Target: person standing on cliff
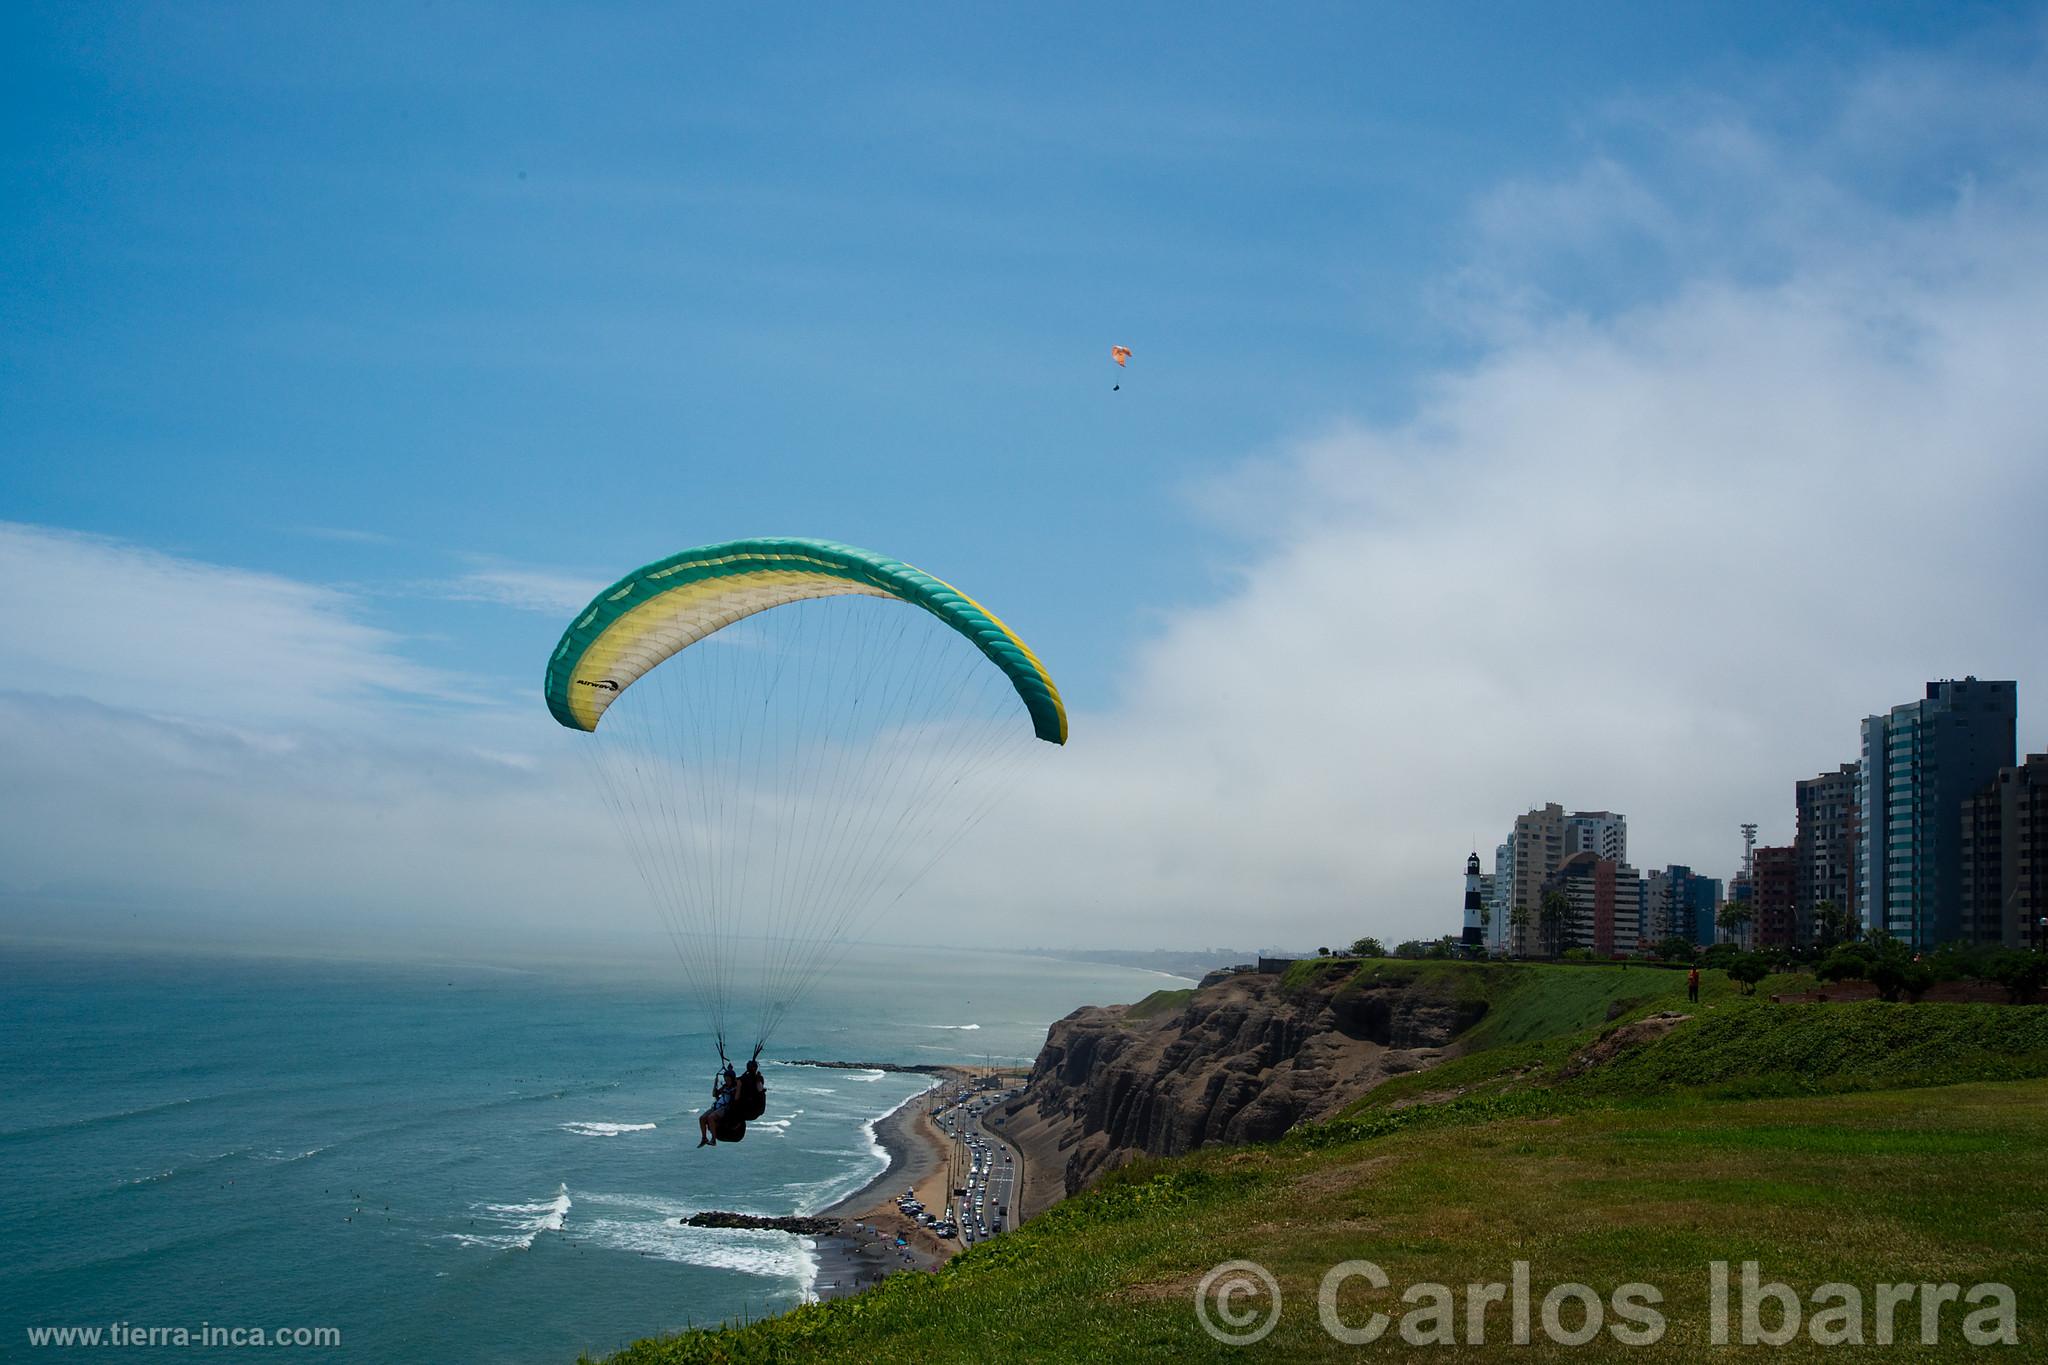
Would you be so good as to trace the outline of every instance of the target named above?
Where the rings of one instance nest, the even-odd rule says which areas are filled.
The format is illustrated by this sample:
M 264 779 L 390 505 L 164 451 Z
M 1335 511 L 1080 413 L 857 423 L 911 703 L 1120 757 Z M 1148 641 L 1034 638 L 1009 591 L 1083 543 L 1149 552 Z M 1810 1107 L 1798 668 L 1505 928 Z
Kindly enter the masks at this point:
M 1688 1000 L 1693 1003 L 1697 1003 L 1699 999 L 1700 985 L 1700 970 L 1695 966 L 1689 970 L 1687 978 Z

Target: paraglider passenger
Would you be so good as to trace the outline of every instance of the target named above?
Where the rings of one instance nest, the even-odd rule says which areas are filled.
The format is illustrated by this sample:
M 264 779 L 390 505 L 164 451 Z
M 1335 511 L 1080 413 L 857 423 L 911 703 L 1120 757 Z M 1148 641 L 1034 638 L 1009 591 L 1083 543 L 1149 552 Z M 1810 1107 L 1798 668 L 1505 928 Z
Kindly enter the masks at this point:
M 738 1086 L 736 1075 L 728 1062 L 719 1078 L 715 1079 L 712 1106 L 699 1116 L 700 1132 L 700 1146 L 717 1144 L 716 1131 L 722 1125 L 726 1111 L 734 1101 Z

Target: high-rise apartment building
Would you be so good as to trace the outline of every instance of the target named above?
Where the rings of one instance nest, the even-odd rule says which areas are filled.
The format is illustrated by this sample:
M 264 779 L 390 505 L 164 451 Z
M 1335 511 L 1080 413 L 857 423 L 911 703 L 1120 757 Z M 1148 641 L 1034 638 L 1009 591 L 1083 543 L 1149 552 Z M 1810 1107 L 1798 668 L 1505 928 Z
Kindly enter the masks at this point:
M 1797 874 L 1798 878 L 1795 941 L 1804 944 L 1814 940 L 1816 912 L 1822 904 L 1831 903 L 1854 918 L 1856 914 L 1854 856 L 1859 822 L 1856 790 L 1860 763 L 1847 763 L 1835 771 L 1795 783 Z
M 1993 781 L 1963 804 L 1959 841 L 1962 891 L 1961 926 L 1963 935 L 1974 941 L 2032 950 L 2048 949 L 2048 753 L 2029 755 L 2022 763 L 2001 769 Z
M 1565 856 L 1587 850 L 1617 863 L 1627 862 L 1627 834 L 1625 816 L 1607 811 L 1573 812 L 1565 820 Z
M 1799 859 L 1796 845 L 1759 848 L 1754 849 L 1752 877 L 1753 891 L 1751 907 L 1754 916 L 1751 941 L 1757 948 L 1776 949 L 1789 948 L 1802 941 L 1799 929 L 1797 900 Z
M 1646 947 L 1679 935 L 1674 933 L 1674 916 L 1670 893 L 1670 875 L 1665 869 L 1652 869 L 1644 874 L 1644 908 L 1641 940 Z
M 1857 783 L 1861 834 L 1857 848 L 1857 899 L 1865 925 L 1884 928 L 1919 951 L 1964 937 L 1962 859 L 1963 805 L 2015 762 L 2016 682 L 1968 678 L 1927 683 L 1925 698 L 1864 719 L 1862 761 Z
M 1556 945 L 1557 949 L 1584 948 L 1601 958 L 1635 954 L 1643 915 L 1644 882 L 1634 869 L 1584 849 L 1567 857 L 1543 886 L 1543 890 L 1563 893 L 1569 908 Z M 1542 942 L 1540 925 L 1533 930 L 1539 947 Z
M 1487 943 L 1490 950 L 1504 952 L 1509 950 L 1509 919 L 1513 890 L 1513 836 L 1507 841 L 1496 846 L 1494 857 L 1494 870 L 1488 890 L 1488 906 Z
M 1722 896 L 1722 882 L 1698 875 L 1685 865 L 1670 865 L 1646 878 L 1645 907 L 1646 932 L 1653 943 L 1666 938 L 1682 938 L 1698 946 L 1710 946 L 1715 940 L 1716 926 L 1715 915 Z
M 1537 921 L 1543 885 L 1563 860 L 1566 834 L 1565 815 L 1561 804 L 1551 802 L 1517 817 L 1510 840 L 1512 864 L 1505 946 L 1515 955 L 1532 955 L 1541 950 L 1541 939 Z M 1524 921 L 1519 929 L 1513 924 L 1518 913 Z

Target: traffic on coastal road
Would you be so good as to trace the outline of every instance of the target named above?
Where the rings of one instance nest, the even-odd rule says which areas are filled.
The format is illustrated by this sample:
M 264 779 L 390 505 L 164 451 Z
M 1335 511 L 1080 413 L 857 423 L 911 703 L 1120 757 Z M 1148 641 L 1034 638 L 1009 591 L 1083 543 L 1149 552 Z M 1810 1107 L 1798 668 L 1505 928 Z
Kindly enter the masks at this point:
M 1016 1095 L 1017 1090 L 996 1088 L 992 1078 L 946 1097 L 932 1112 L 932 1123 L 955 1147 L 942 1207 L 930 1210 L 909 1191 L 898 1202 L 898 1209 L 942 1239 L 957 1240 L 964 1246 L 998 1235 L 1013 1223 L 1021 1192 L 1021 1174 L 1016 1152 L 991 1125 L 1001 1123 L 1000 1105 Z

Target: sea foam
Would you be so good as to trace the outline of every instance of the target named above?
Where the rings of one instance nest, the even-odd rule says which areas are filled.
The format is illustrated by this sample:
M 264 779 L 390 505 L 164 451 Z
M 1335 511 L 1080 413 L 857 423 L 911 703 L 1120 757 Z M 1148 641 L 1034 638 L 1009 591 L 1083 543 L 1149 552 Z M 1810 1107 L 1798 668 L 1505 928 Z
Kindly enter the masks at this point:
M 585 1194 L 579 1198 L 582 1210 L 575 1233 L 576 1239 L 588 1245 L 675 1263 L 791 1281 L 807 1287 L 815 1277 L 817 1265 L 810 1242 L 773 1230 L 695 1228 L 681 1225 L 678 1220 L 700 1210 L 685 1202 L 650 1194 Z
M 543 1202 L 503 1204 L 486 1204 L 477 1206 L 480 1217 L 496 1224 L 498 1231 L 482 1233 L 458 1232 L 449 1234 L 452 1239 L 466 1245 L 484 1246 L 504 1250 L 529 1250 L 541 1232 L 560 1232 L 573 1205 L 564 1182 L 553 1199 Z

